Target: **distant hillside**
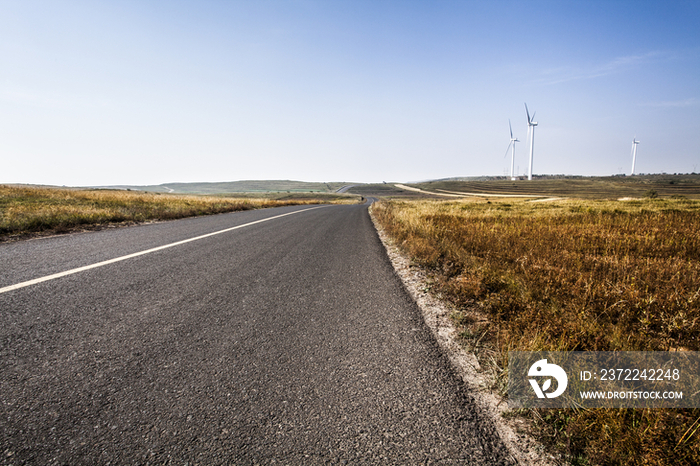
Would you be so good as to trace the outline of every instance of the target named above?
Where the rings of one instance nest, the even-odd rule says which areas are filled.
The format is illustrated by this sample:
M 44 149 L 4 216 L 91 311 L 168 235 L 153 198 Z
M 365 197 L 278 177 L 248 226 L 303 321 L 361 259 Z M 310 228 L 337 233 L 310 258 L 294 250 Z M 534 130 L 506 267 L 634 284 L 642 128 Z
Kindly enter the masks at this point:
M 653 175 L 618 176 L 606 177 L 558 176 L 540 176 L 531 181 L 523 180 L 512 181 L 504 179 L 478 180 L 440 180 L 410 184 L 421 189 L 438 193 L 472 193 L 488 195 L 526 195 L 575 197 L 597 199 L 613 199 L 625 197 L 634 197 L 655 196 L 664 197 L 681 196 L 695 199 L 700 198 L 700 175 L 692 174 L 677 175 L 661 174 Z
M 219 182 L 183 183 L 166 183 L 159 185 L 151 185 L 139 186 L 133 185 L 101 186 L 105 188 L 128 189 L 141 191 L 175 193 L 192 194 L 207 194 L 280 192 L 309 192 L 332 193 L 348 183 L 335 182 L 327 183 L 307 182 L 287 180 L 241 180 L 243 181 Z

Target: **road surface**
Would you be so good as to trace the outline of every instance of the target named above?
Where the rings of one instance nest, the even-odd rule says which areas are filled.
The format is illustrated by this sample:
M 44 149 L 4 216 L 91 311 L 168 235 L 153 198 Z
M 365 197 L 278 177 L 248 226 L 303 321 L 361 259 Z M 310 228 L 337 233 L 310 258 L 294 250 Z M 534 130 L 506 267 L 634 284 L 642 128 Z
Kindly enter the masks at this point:
M 235 213 L 0 244 L 0 464 L 204 464 L 512 464 L 491 423 L 482 418 L 434 342 L 417 309 L 395 275 L 368 216 L 367 206 L 300 206 Z
M 336 191 L 336 193 L 345 193 L 350 189 L 359 185 L 353 184 L 349 185 L 347 185 L 343 186 Z

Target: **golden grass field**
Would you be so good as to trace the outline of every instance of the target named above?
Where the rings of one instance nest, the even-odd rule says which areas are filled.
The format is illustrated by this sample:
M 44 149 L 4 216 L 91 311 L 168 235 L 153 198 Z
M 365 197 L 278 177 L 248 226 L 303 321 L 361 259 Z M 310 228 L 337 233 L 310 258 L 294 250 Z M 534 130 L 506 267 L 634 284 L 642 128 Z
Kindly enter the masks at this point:
M 430 272 L 433 290 L 456 305 L 459 310 L 452 316 L 466 347 L 479 355 L 484 362 L 491 361 L 499 390 L 505 385 L 508 350 L 599 351 L 626 350 L 700 350 L 700 201 L 681 199 L 653 199 L 622 201 L 574 200 L 569 201 L 481 200 L 386 200 L 373 205 L 373 215 L 404 252 Z M 700 410 L 670 410 L 595 409 L 591 410 L 544 410 L 527 412 L 545 441 L 575 464 L 618 465 L 700 464 Z
M 71 231 L 77 228 L 92 228 L 96 226 L 116 223 L 174 219 L 193 216 L 289 205 L 314 204 L 328 201 L 313 198 L 303 199 L 277 200 L 266 198 L 237 198 L 217 196 L 178 195 L 119 190 L 64 189 L 22 186 L 0 186 L 0 241 L 15 237 L 42 232 L 62 232 Z M 358 200 L 349 198 L 345 200 L 336 199 L 331 202 L 356 202 Z

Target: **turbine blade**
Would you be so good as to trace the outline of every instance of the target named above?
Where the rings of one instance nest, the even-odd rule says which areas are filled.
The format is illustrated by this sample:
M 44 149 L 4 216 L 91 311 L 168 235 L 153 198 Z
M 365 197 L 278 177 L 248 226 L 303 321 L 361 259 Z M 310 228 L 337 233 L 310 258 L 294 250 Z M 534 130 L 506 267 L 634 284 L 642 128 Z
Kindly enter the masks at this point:
M 511 142 L 508 146 L 505 153 L 504 158 L 506 158 L 511 147 L 511 146 L 513 143 Z
M 510 136 L 512 140 L 513 138 L 512 127 L 510 119 L 509 120 Z
M 528 108 L 526 102 L 525 105 L 527 115 L 528 123 L 529 125 L 531 121 L 531 119 Z

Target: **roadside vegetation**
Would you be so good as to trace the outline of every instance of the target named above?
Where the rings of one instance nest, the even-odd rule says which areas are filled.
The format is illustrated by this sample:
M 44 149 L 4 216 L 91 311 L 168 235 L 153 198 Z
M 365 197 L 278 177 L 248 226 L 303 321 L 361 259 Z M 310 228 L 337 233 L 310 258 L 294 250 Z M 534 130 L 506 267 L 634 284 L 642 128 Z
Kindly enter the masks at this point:
M 432 291 L 454 303 L 458 310 L 452 317 L 466 348 L 476 353 L 483 365 L 494 371 L 494 388 L 505 394 L 508 351 L 615 351 L 700 351 L 700 201 L 681 199 L 659 199 L 649 195 L 647 199 L 626 201 L 574 200 L 531 202 L 523 200 L 385 200 L 373 206 L 373 216 L 406 254 L 430 273 Z M 589 410 L 534 410 L 511 414 L 529 416 L 542 439 L 574 464 L 607 465 L 700 465 L 700 410 L 678 409 L 593 409 Z
M 66 232 L 81 228 L 92 228 L 117 223 L 175 219 L 194 216 L 290 205 L 316 204 L 330 202 L 357 202 L 357 198 L 336 196 L 331 199 L 300 196 L 294 199 L 248 198 L 239 198 L 215 196 L 177 195 L 121 190 L 108 190 L 66 189 L 20 186 L 0 186 L 0 241 L 33 234 Z

